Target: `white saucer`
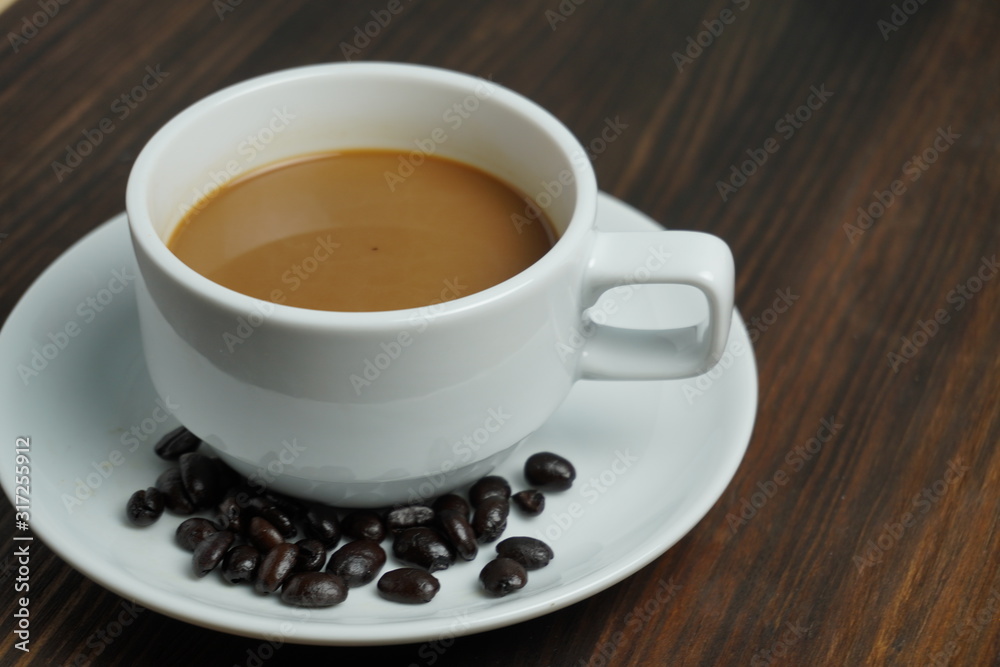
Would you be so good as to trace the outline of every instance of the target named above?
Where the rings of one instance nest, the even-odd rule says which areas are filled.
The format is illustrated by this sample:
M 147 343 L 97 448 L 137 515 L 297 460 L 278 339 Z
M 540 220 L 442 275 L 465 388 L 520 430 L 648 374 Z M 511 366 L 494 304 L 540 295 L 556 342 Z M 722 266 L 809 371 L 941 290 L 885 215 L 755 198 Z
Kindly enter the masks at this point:
M 151 444 L 177 423 L 159 408 L 141 356 L 132 281 L 135 270 L 124 213 L 107 222 L 72 247 L 38 278 L 11 314 L 0 334 L 0 441 L 9 453 L 0 459 L 3 488 L 13 500 L 15 439 L 30 435 L 30 533 L 40 538 L 70 565 L 107 588 L 150 609 L 201 626 L 235 634 L 307 644 L 367 645 L 430 641 L 507 626 L 568 606 L 623 580 L 665 552 L 699 522 L 727 487 L 744 454 L 754 422 L 757 399 L 756 367 L 746 329 L 736 312 L 730 337 L 731 363 L 697 382 L 579 382 L 559 411 L 496 470 L 517 489 L 527 487 L 521 472 L 524 460 L 534 451 L 549 450 L 564 454 L 575 464 L 579 477 L 571 490 L 548 494 L 545 512 L 533 519 L 513 510 L 505 536 L 534 535 L 549 542 L 556 557 L 546 568 L 531 573 L 526 588 L 500 599 L 486 598 L 478 589 L 478 572 L 493 555 L 493 544 L 484 546 L 476 560 L 437 573 L 442 589 L 432 602 L 413 607 L 379 599 L 374 584 L 351 591 L 346 602 L 333 608 L 305 611 L 227 584 L 213 574 L 200 581 L 191 574 L 190 555 L 174 545 L 173 533 L 181 518 L 168 514 L 144 530 L 127 525 L 123 506 L 134 490 L 149 487 L 166 464 L 153 454 Z M 674 287 L 677 306 L 669 310 L 650 299 L 653 289 L 642 287 L 621 305 L 616 321 L 681 323 L 699 319 L 698 304 Z M 645 230 L 655 226 L 647 217 L 602 193 L 599 208 L 600 227 L 611 230 Z M 80 484 L 92 494 L 68 511 L 67 502 Z M 31 369 L 33 350 L 38 350 L 38 376 L 18 372 L 19 365 Z M 146 442 L 133 448 L 133 426 Z

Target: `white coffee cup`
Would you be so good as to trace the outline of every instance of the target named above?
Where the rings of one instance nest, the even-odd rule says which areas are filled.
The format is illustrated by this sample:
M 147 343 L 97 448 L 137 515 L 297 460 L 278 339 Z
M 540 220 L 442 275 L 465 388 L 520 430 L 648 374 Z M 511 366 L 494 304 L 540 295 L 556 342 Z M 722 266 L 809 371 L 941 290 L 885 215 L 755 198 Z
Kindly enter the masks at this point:
M 157 132 L 137 158 L 127 186 L 127 212 L 140 274 L 137 297 L 144 354 L 155 389 L 178 405 L 175 416 L 250 481 L 286 493 L 346 507 L 381 506 L 412 501 L 431 487 L 440 494 L 484 476 L 555 411 L 578 379 L 664 379 L 690 377 L 708 371 L 724 352 L 733 306 L 734 261 L 726 244 L 712 235 L 681 231 L 604 233 L 594 230 L 598 190 L 588 155 L 566 127 L 536 104 L 488 80 L 434 68 L 390 63 L 345 63 L 301 67 L 256 78 L 220 91 L 186 109 Z M 422 308 L 379 312 L 337 312 L 303 309 L 261 301 L 220 286 L 187 267 L 164 243 L 186 212 L 223 183 L 261 166 L 305 154 L 347 148 L 397 149 L 406 152 L 398 174 L 434 153 L 479 167 L 533 198 L 555 226 L 560 238 L 546 255 L 521 273 L 484 291 Z M 594 324 L 585 313 L 606 290 L 640 280 L 645 283 L 690 284 L 705 293 L 709 316 L 696 330 L 639 331 Z M 528 205 L 524 214 L 511 224 L 531 224 Z

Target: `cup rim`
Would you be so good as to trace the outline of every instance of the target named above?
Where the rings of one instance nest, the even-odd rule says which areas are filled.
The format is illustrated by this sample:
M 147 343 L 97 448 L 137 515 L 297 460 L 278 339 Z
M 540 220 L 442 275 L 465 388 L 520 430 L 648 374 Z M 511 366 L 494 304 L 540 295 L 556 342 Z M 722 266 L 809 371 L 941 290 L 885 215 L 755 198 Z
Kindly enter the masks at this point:
M 188 266 L 169 249 L 154 228 L 148 205 L 151 175 L 158 158 L 171 148 L 172 138 L 183 131 L 205 111 L 260 89 L 305 79 L 337 77 L 346 74 L 377 77 L 404 76 L 408 78 L 464 86 L 471 91 L 486 79 L 456 71 L 416 64 L 384 62 L 339 62 L 309 65 L 271 72 L 223 88 L 190 105 L 172 118 L 151 137 L 134 162 L 126 186 L 126 210 L 133 243 L 161 272 L 201 298 L 220 307 L 241 312 L 259 311 L 266 304 L 268 320 L 294 326 L 360 328 L 397 325 L 419 319 L 440 318 L 484 307 L 541 280 L 577 252 L 596 217 L 597 190 L 596 177 L 584 148 L 564 124 L 535 102 L 497 83 L 489 81 L 494 90 L 490 99 L 539 126 L 563 151 L 576 185 L 576 198 L 570 220 L 552 248 L 530 266 L 504 281 L 475 293 L 441 303 L 396 310 L 374 311 L 336 311 L 311 309 L 275 303 L 247 295 L 216 283 Z

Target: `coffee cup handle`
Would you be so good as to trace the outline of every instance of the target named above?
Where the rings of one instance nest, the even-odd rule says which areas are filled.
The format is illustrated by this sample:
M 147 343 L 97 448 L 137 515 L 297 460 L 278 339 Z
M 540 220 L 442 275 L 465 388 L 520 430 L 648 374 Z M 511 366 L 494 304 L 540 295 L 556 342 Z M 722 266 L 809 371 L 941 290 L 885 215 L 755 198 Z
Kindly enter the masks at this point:
M 629 329 L 602 324 L 588 317 L 579 370 L 582 379 L 627 380 L 677 379 L 696 376 L 708 371 L 723 355 L 729 334 L 734 302 L 734 261 L 730 249 L 721 239 L 705 233 L 686 231 L 659 231 L 655 232 L 598 232 L 583 283 L 583 309 L 591 308 L 606 291 L 631 285 L 654 284 L 673 284 L 694 286 L 707 298 L 709 317 L 696 326 L 681 329 L 649 330 Z

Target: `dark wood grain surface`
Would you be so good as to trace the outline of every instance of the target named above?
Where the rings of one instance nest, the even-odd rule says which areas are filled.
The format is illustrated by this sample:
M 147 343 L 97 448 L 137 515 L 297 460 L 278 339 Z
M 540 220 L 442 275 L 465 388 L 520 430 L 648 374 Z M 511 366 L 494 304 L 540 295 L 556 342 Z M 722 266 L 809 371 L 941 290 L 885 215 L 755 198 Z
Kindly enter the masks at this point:
M 705 518 L 673 548 L 632 577 L 578 604 L 515 626 L 457 639 L 441 652 L 417 644 L 374 648 L 281 646 L 268 664 L 515 665 L 1000 665 L 1000 361 L 1000 280 L 996 262 L 1000 240 L 1000 4 L 984 0 L 796 1 L 766 3 L 759 0 L 455 2 L 404 0 L 397 15 L 348 57 L 426 63 L 490 77 L 549 108 L 586 144 L 599 136 L 609 119 L 625 129 L 594 156 L 600 187 L 669 226 L 709 231 L 729 242 L 737 262 L 737 304 L 750 329 L 759 368 L 760 406 L 747 454 L 730 486 Z M 21 0 L 0 16 L 0 321 L 7 315 L 40 272 L 86 233 L 123 209 L 126 179 L 135 156 L 157 128 L 190 103 L 230 83 L 285 67 L 345 59 L 345 45 L 389 2 L 40 0 Z M 39 543 L 32 557 L 31 653 L 14 648 L 14 510 L 6 498 L 0 520 L 2 664 L 248 665 L 262 642 L 214 632 L 146 610 L 110 643 L 95 639 L 129 604 L 79 574 Z M 61 169 L 68 149 L 108 118 L 114 125 L 78 166 Z M 162 75 L 141 101 L 120 101 L 152 71 Z M 664 579 L 680 586 L 668 602 L 653 605 Z

